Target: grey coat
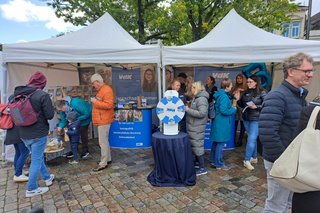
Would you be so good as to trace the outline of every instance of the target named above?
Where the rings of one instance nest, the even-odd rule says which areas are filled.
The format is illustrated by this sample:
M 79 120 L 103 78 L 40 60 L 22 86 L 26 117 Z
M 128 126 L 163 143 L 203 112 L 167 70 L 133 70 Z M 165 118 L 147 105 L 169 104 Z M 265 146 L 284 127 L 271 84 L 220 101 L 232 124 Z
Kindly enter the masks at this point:
M 195 97 L 191 103 L 190 109 L 188 111 L 186 117 L 186 124 L 187 132 L 189 136 L 192 148 L 193 154 L 197 156 L 200 156 L 204 154 L 204 136 L 205 128 L 208 118 L 208 104 L 209 94 L 205 91 L 200 91 Z

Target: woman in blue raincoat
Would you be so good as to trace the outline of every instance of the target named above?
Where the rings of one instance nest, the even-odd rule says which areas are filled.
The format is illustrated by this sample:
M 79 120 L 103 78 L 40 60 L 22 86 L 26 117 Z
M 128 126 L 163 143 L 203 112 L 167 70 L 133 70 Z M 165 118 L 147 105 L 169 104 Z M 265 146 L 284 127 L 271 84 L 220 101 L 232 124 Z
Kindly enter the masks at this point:
M 229 93 L 232 88 L 232 82 L 229 78 L 224 78 L 221 83 L 221 89 L 215 92 L 213 97 L 215 100 L 216 116 L 212 121 L 210 138 L 212 142 L 212 146 L 210 156 L 211 165 L 215 168 L 219 169 L 223 168 L 227 168 L 224 163 L 223 158 L 223 149 L 226 142 L 230 140 L 231 136 L 232 119 L 232 115 L 236 112 L 235 103 L 232 106 L 232 102 L 230 99 Z

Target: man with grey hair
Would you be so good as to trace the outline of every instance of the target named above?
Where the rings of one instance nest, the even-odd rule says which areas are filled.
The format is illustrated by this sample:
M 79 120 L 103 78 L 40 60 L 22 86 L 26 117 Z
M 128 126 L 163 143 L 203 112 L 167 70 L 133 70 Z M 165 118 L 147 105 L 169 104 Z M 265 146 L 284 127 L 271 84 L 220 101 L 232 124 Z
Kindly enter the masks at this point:
M 284 80 L 280 86 L 272 90 L 266 95 L 260 115 L 259 124 L 259 137 L 263 147 L 263 153 L 264 163 L 267 174 L 268 195 L 265 204 L 264 212 L 288 212 L 288 208 L 291 202 L 292 196 L 292 192 L 278 184 L 269 174 L 273 164 L 284 151 L 294 138 L 300 115 L 302 109 L 306 104 L 306 98 L 308 91 L 303 87 L 309 84 L 314 73 L 313 60 L 311 57 L 303 53 L 299 53 L 285 59 L 283 63 Z

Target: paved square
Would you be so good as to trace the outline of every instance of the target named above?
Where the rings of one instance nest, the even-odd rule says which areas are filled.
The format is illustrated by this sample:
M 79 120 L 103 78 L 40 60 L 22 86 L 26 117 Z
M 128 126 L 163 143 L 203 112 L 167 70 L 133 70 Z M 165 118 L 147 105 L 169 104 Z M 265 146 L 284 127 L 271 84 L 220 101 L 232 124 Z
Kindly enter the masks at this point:
M 61 157 L 52 160 L 47 163 L 50 171 L 56 175 L 56 179 L 48 192 L 40 196 L 25 198 L 26 183 L 13 183 L 13 167 L 12 162 L 1 166 L 0 173 L 0 213 L 27 212 L 32 208 L 41 207 L 48 213 L 59 212 L 124 212 L 128 213 L 139 212 L 188 212 L 192 213 L 199 212 L 262 212 L 266 195 L 266 176 L 261 156 L 253 172 L 242 166 L 244 155 L 245 146 L 224 152 L 226 164 L 231 167 L 228 171 L 212 169 L 209 165 L 209 150 L 205 155 L 208 174 L 197 177 L 197 185 L 190 187 L 154 187 L 146 181 L 148 174 L 153 170 L 154 162 L 151 148 L 147 149 L 112 149 L 112 164 L 106 169 L 95 174 L 90 171 L 95 167 L 100 155 L 100 150 L 96 139 L 89 142 L 91 157 L 87 160 L 82 160 L 78 165 L 69 165 L 67 160 Z M 44 186 L 44 182 L 39 180 L 40 186 Z

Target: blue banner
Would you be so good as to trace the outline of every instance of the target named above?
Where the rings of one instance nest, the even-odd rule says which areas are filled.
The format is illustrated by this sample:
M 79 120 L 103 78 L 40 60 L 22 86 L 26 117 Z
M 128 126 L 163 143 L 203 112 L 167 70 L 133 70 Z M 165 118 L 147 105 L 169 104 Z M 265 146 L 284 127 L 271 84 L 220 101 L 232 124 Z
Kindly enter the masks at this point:
M 204 66 L 202 67 L 195 67 L 195 72 L 194 81 L 200 81 L 205 85 L 206 80 L 208 76 L 212 76 L 214 77 L 216 82 L 215 85 L 219 90 L 222 79 L 227 78 L 228 78 L 234 82 L 237 74 L 241 73 L 244 67 L 229 68 L 217 67 L 210 67 Z
M 115 95 L 117 98 L 117 102 L 121 101 L 122 102 L 126 102 L 134 100 L 136 100 L 137 96 L 140 96 L 142 91 L 141 90 L 141 85 L 140 68 L 134 69 L 125 69 L 114 67 L 112 70 L 112 81 L 113 87 L 115 91 Z

